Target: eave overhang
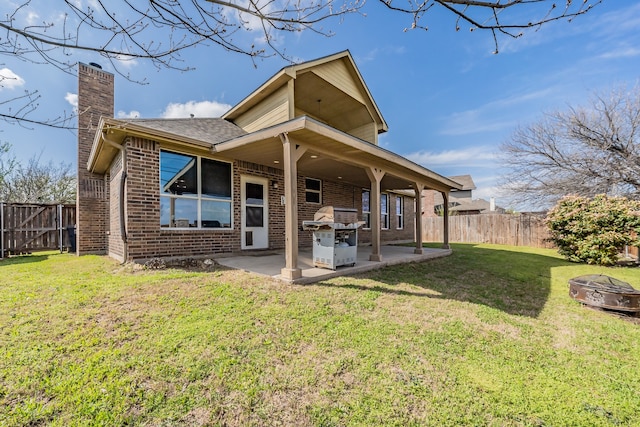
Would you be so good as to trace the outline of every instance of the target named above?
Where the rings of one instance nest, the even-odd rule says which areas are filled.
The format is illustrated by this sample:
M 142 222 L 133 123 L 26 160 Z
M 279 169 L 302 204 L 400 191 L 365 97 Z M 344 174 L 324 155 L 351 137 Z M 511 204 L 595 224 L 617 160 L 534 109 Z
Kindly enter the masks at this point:
M 304 155 L 298 162 L 298 170 L 300 174 L 310 177 L 339 181 L 368 188 L 370 183 L 365 170 L 372 167 L 386 171 L 382 184 L 384 191 L 412 189 L 414 184 L 424 185 L 428 188 L 443 192 L 448 192 L 453 189 L 462 189 L 460 184 L 419 165 L 395 153 L 337 130 L 307 116 L 302 116 L 295 119 L 221 143 L 215 144 L 212 149 L 213 153 L 226 157 L 282 169 L 283 157 L 281 135 L 286 134 L 290 141 L 307 149 Z
M 101 117 L 97 128 L 92 147 L 86 167 L 89 171 L 102 174 L 107 171 L 113 159 L 119 151 L 116 145 L 122 145 L 127 137 L 133 136 L 160 142 L 169 145 L 173 145 L 187 148 L 191 150 L 207 152 L 212 148 L 213 144 L 204 141 L 154 129 L 135 123 L 124 120 L 105 117 Z
M 395 153 L 347 134 L 307 116 L 298 118 L 217 144 L 149 128 L 136 123 L 110 118 L 101 117 L 87 165 L 88 170 L 97 173 L 105 173 L 127 137 L 138 137 L 160 142 L 164 147 L 213 155 L 230 160 L 239 160 L 279 169 L 283 169 L 283 153 L 281 135 L 287 135 L 290 141 L 308 149 L 298 162 L 298 170 L 301 175 L 369 188 L 370 182 L 365 169 L 372 167 L 386 172 L 381 184 L 383 191 L 395 191 L 412 190 L 415 183 L 445 193 L 453 189 L 460 190 L 462 185 L 413 162 Z

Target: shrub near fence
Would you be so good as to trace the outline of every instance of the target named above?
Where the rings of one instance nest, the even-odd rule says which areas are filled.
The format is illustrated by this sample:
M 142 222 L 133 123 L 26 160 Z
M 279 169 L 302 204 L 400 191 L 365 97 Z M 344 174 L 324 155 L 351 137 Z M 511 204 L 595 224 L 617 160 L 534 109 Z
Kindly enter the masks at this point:
M 486 243 L 547 248 L 555 247 L 549 240 L 550 234 L 544 222 L 544 216 L 537 214 L 481 214 L 479 215 L 455 215 L 449 217 L 449 242 L 456 243 Z M 423 218 L 423 240 L 429 242 L 443 242 L 443 217 L 436 218 Z

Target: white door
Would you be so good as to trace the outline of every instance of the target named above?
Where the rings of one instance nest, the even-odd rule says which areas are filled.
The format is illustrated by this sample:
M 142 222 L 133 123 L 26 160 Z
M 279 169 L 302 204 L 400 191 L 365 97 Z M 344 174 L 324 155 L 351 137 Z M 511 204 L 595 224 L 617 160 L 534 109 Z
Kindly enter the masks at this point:
M 242 215 L 241 245 L 241 249 L 268 249 L 268 179 L 248 176 L 241 176 L 241 183 Z

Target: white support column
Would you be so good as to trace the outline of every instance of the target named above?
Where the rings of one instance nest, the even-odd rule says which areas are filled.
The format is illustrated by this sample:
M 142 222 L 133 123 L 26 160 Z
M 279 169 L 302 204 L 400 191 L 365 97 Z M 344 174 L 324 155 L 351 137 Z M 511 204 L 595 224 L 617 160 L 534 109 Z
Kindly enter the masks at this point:
M 441 192 L 443 199 L 443 249 L 450 249 L 449 240 L 449 196 L 448 192 Z
M 382 262 L 381 247 L 381 197 L 381 191 L 380 187 L 381 181 L 385 174 L 381 169 L 368 167 L 366 171 L 371 183 L 370 196 L 371 234 L 372 232 L 372 253 L 370 256 L 370 261 Z
M 298 221 L 297 180 L 297 162 L 304 153 L 306 149 L 292 143 L 289 139 L 287 134 L 283 132 L 280 136 L 283 146 L 284 185 L 285 201 L 285 267 L 281 269 L 281 276 L 285 279 L 291 281 L 302 277 L 302 270 L 297 266 L 298 256 L 298 229 L 297 225 Z
M 417 182 L 413 184 L 415 192 L 415 241 L 416 247 L 413 252 L 416 254 L 422 254 L 423 252 L 422 245 L 423 241 L 422 228 L 422 193 L 425 187 L 424 185 Z

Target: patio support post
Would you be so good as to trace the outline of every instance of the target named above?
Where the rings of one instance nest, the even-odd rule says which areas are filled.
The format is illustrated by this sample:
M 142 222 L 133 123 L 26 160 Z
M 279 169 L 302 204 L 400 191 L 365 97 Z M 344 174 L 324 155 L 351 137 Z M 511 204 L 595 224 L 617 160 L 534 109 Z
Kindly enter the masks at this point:
M 285 267 L 281 269 L 281 275 L 285 280 L 292 281 L 302 277 L 302 272 L 298 265 L 298 231 L 297 226 L 298 220 L 297 181 L 297 162 L 304 153 L 306 149 L 292 143 L 288 137 L 287 133 L 283 133 L 279 135 L 283 145 L 284 186 L 285 202 Z
M 372 252 L 370 256 L 370 261 L 382 262 L 381 247 L 381 218 L 381 192 L 380 187 L 381 181 L 385 174 L 381 169 L 369 167 L 366 171 L 371 183 L 370 202 L 370 206 L 372 242 Z
M 416 246 L 414 250 L 414 254 L 423 254 L 422 244 L 423 242 L 422 227 L 422 193 L 425 186 L 417 182 L 413 184 L 415 192 L 415 242 Z
M 449 240 L 449 209 L 448 211 L 449 205 L 449 196 L 448 192 L 441 192 L 443 199 L 443 249 L 450 249 Z

